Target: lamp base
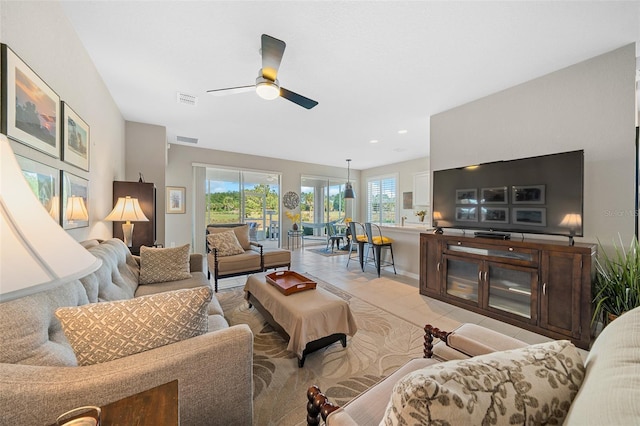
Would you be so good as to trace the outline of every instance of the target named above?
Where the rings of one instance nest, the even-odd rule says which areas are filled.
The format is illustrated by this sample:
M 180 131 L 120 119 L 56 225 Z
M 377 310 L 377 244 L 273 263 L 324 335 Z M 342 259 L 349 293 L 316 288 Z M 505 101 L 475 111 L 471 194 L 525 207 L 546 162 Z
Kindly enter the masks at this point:
M 122 224 L 123 236 L 123 238 L 125 243 L 128 247 L 132 247 L 132 239 L 134 224 L 129 222 Z

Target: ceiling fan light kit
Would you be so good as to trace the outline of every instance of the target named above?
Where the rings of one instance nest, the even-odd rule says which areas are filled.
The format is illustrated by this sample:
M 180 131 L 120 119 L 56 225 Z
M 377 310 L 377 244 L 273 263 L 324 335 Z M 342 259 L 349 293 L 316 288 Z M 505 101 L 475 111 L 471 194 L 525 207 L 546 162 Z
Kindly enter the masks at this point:
M 278 80 L 272 81 L 265 78 L 259 75 L 256 80 L 256 94 L 263 99 L 267 100 L 271 100 L 275 99 L 280 96 L 280 89 Z
M 276 77 L 284 52 L 286 46 L 285 42 L 270 36 L 263 34 L 261 40 L 262 69 L 260 70 L 255 86 L 243 86 L 221 89 L 217 89 L 206 91 L 212 95 L 217 96 L 231 94 L 242 93 L 254 89 L 258 96 L 267 100 L 273 100 L 279 96 L 307 109 L 310 109 L 316 106 L 318 102 L 281 87 Z

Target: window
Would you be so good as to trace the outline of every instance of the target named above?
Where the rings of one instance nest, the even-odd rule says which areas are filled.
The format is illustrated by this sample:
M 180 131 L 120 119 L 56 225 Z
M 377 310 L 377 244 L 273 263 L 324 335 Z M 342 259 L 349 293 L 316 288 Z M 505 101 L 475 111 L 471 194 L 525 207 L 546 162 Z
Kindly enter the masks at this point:
M 367 221 L 380 224 L 387 223 L 397 223 L 397 213 L 398 209 L 397 202 L 397 175 L 391 176 L 376 177 L 368 179 L 367 184 Z

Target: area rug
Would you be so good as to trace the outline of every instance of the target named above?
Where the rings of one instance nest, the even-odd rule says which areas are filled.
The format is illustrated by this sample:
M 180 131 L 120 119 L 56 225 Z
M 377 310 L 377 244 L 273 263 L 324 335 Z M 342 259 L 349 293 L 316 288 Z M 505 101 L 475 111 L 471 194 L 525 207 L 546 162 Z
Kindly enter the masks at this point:
M 249 308 L 241 287 L 219 292 L 218 296 L 228 322 L 232 325 L 244 323 L 249 325 L 254 335 L 254 424 L 279 426 L 306 425 L 306 392 L 309 386 L 317 383 L 330 399 L 341 406 L 394 371 L 410 359 L 421 357 L 423 353 L 423 330 L 412 324 L 341 290 L 330 284 L 317 280 L 319 286 L 348 301 L 358 327 L 357 333 L 348 339 L 346 349 L 338 342 L 307 356 L 303 368 L 298 368 L 297 359 L 294 354 L 286 350 L 287 343 L 263 318 L 255 308 Z
M 328 251 L 325 247 L 320 249 L 307 249 L 307 252 L 308 251 L 328 257 L 335 256 L 346 255 L 350 254 L 348 250 L 343 250 L 334 248 L 333 253 L 329 247 Z

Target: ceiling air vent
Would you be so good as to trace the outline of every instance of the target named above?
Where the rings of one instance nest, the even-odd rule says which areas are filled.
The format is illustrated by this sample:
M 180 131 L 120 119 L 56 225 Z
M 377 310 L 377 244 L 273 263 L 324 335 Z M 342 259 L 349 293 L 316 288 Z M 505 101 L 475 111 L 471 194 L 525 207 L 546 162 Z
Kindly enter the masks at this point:
M 176 139 L 177 142 L 187 143 L 196 144 L 198 143 L 198 139 L 196 138 L 187 137 L 181 136 L 177 136 Z
M 177 103 L 192 106 L 197 106 L 198 98 L 195 96 L 179 92 L 177 92 Z

